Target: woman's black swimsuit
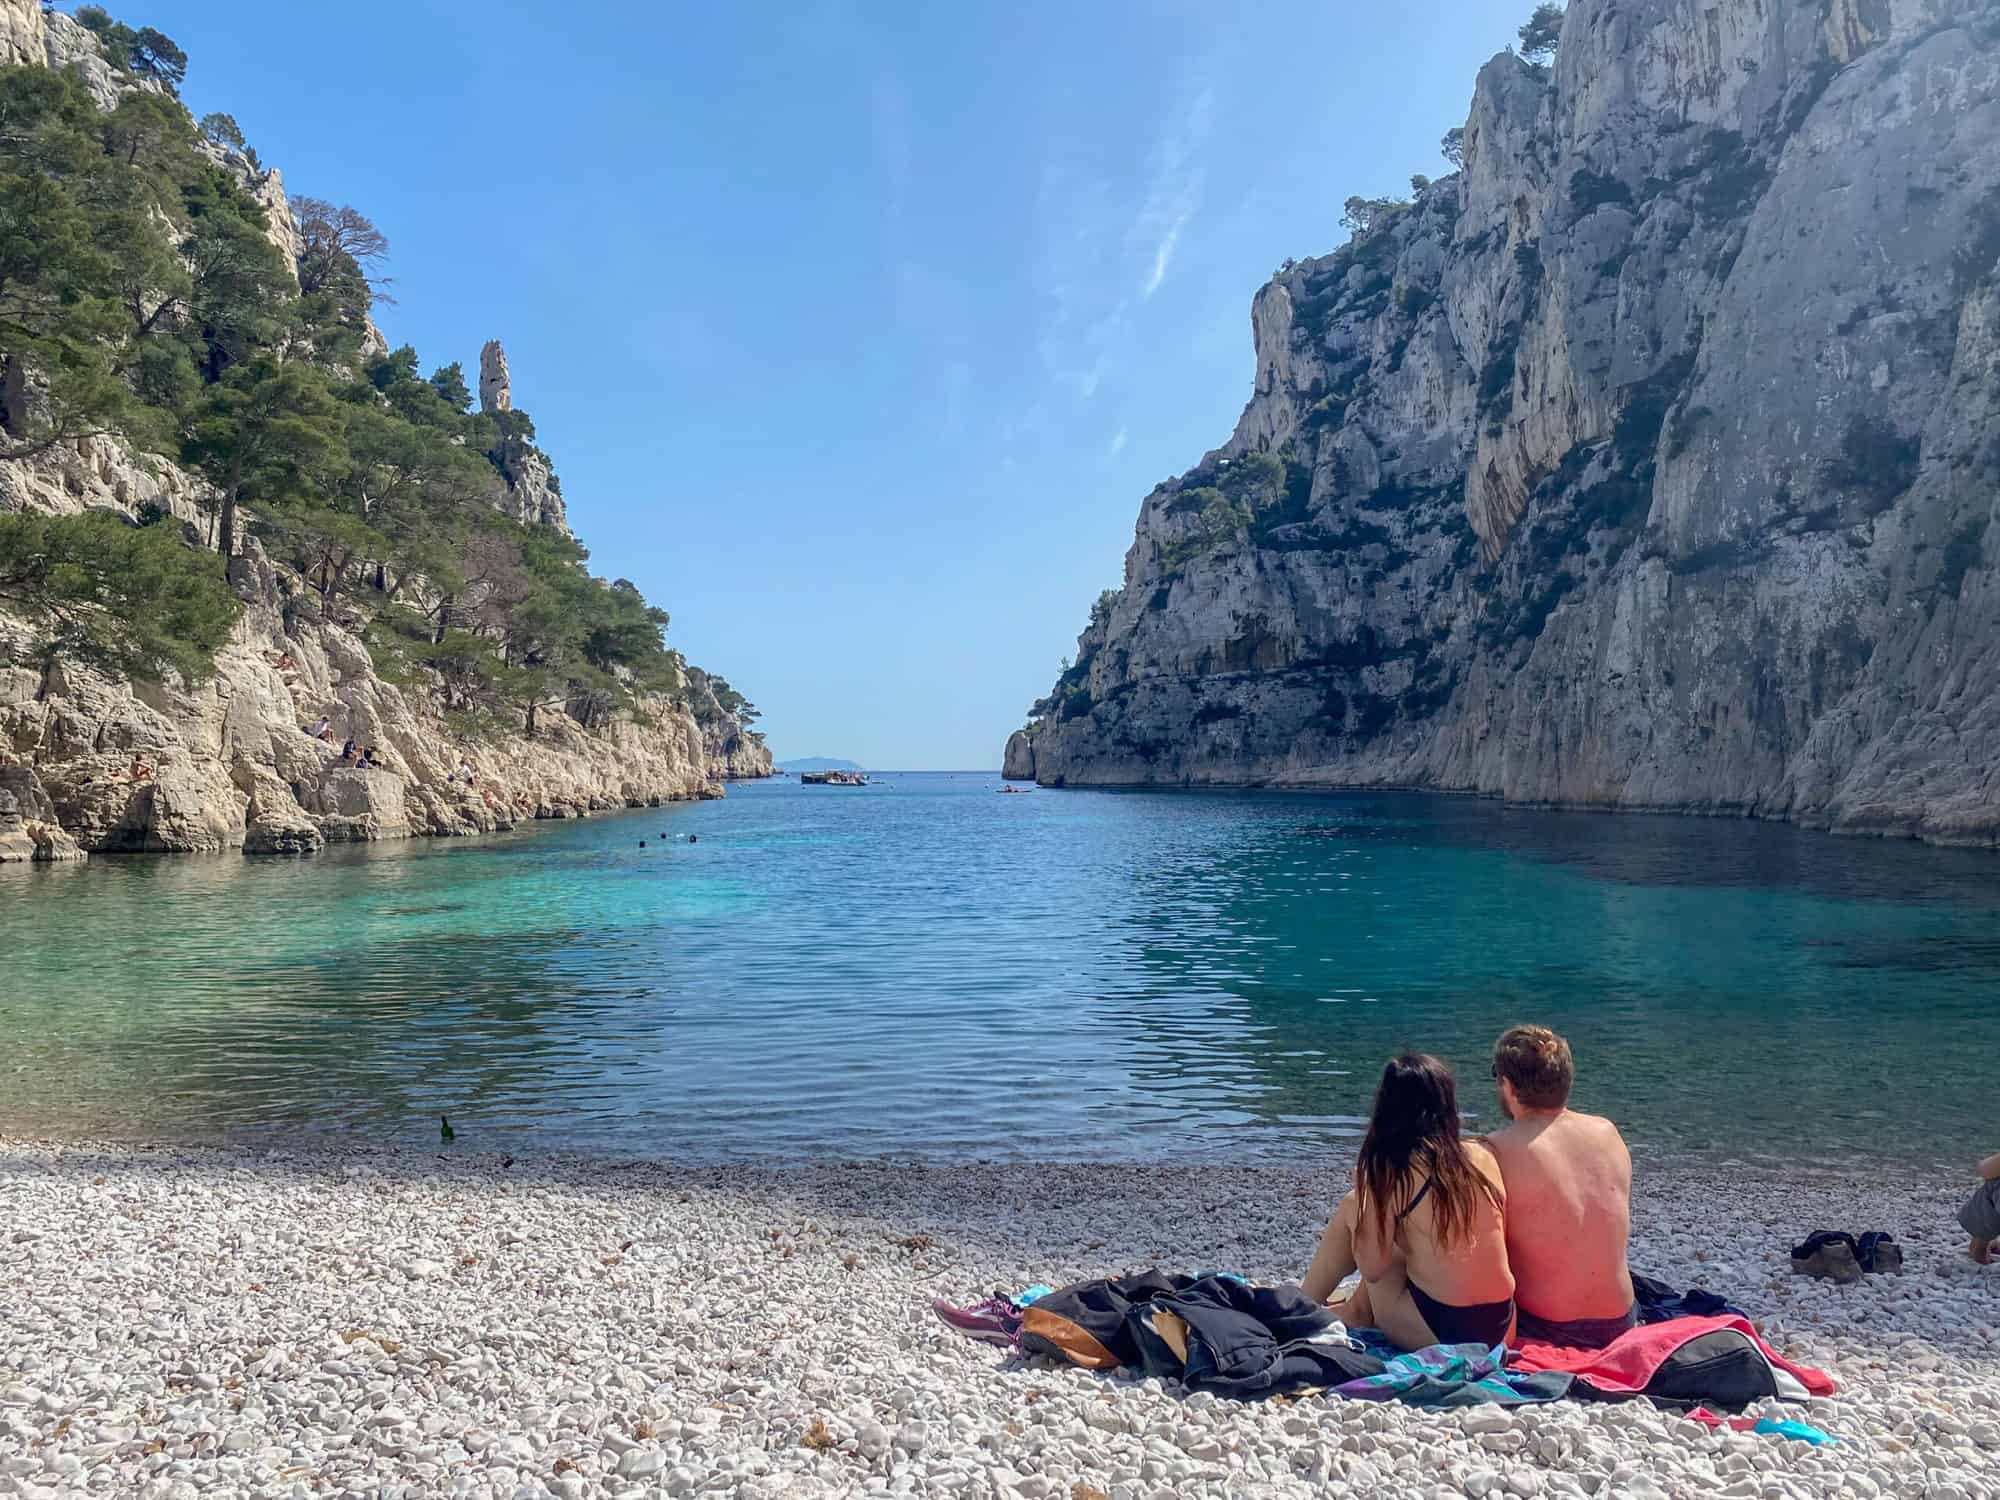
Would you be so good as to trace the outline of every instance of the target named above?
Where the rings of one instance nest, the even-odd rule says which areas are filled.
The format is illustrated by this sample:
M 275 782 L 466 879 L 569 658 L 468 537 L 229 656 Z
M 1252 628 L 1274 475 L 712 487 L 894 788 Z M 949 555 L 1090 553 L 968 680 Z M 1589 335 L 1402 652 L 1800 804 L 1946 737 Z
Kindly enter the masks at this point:
M 1477 1344 L 1488 1348 L 1503 1343 L 1514 1321 L 1515 1306 L 1512 1298 L 1486 1304 L 1459 1306 L 1437 1301 L 1406 1276 L 1406 1283 L 1414 1305 L 1430 1330 L 1441 1344 Z M 1429 1178 L 1396 1217 L 1397 1225 L 1423 1201 L 1433 1185 Z

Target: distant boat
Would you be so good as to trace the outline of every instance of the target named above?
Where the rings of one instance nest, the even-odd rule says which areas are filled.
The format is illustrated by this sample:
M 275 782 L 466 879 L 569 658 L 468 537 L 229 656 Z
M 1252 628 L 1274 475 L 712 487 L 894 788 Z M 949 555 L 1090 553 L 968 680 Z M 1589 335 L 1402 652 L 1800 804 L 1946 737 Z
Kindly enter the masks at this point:
M 1028 794 L 1031 790 L 1030 788 L 1008 785 L 1004 785 L 996 789 L 1000 794 L 1021 795 Z
M 799 780 L 803 784 L 816 785 L 864 786 L 869 784 L 866 775 L 857 771 L 830 770 L 822 772 L 800 772 Z

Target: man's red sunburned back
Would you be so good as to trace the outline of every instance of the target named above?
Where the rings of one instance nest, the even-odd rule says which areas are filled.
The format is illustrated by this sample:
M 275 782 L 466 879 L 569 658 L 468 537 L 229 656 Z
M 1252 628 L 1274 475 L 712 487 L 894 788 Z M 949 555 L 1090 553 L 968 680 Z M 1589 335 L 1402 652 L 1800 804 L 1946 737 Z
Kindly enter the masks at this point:
M 1631 1163 L 1621 1136 L 1609 1119 L 1565 1111 L 1553 1116 L 1522 1119 L 1487 1138 L 1501 1163 L 1507 1191 L 1506 1222 L 1507 1245 L 1520 1308 L 1548 1322 L 1620 1317 L 1633 1303 L 1633 1292 L 1627 1262 L 1630 1221 Z

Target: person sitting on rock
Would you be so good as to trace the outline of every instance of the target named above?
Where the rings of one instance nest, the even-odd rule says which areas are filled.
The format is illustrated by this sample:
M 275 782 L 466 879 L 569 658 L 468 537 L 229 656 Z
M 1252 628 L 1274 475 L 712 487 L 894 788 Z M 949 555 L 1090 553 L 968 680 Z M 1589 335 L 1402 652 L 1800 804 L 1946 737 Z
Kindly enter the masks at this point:
M 1404 1054 L 1385 1065 L 1355 1168 L 1354 1181 L 1320 1240 L 1302 1289 L 1323 1304 L 1347 1276 L 1359 1270 L 1363 1284 L 1332 1311 L 1350 1326 L 1379 1328 L 1398 1348 L 1411 1351 L 1439 1343 L 1496 1346 L 1512 1338 L 1515 1323 L 1514 1282 L 1507 1255 L 1507 1200 L 1498 1162 L 1481 1142 L 1461 1138 L 1453 1077 L 1443 1062 L 1427 1054 Z
M 381 762 L 375 757 L 375 747 L 371 745 L 363 751 L 358 764 L 359 768 L 368 769 L 380 768 Z
M 151 767 L 144 763 L 139 753 L 135 751 L 128 769 L 128 775 L 134 783 L 154 779 L 154 771 Z
M 1981 1183 L 1959 1212 L 1959 1221 L 1971 1238 L 1967 1253 L 1976 1262 L 1984 1266 L 1993 1262 L 1993 1245 L 2000 1237 L 2000 1152 L 1979 1161 L 1976 1171 Z
M 1493 1075 L 1508 1124 L 1485 1139 L 1500 1164 L 1509 1204 L 1506 1229 L 1509 1260 L 1519 1283 L 1519 1338 L 1567 1347 L 1602 1348 L 1636 1325 L 1635 1295 L 1627 1264 L 1632 1170 L 1629 1153 L 1616 1126 L 1607 1119 L 1567 1108 L 1575 1066 L 1568 1042 L 1547 1027 L 1519 1025 L 1502 1034 L 1494 1048 Z
M 311 733 L 311 737 L 323 741 L 330 741 L 332 736 L 330 717 L 324 715 Z
M 345 762 L 352 761 L 356 755 L 358 747 L 355 740 L 350 737 L 344 742 L 340 755 L 340 761 Z

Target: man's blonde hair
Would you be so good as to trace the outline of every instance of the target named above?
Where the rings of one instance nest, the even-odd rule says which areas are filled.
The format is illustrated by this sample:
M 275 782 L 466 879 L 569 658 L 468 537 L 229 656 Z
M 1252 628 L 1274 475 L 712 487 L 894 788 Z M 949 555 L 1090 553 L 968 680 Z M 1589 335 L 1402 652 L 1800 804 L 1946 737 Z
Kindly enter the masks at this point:
M 1511 1084 L 1521 1104 L 1532 1109 L 1562 1109 L 1566 1104 L 1574 1079 L 1574 1062 L 1569 1044 L 1559 1034 L 1544 1026 L 1524 1025 L 1511 1028 L 1498 1039 L 1494 1051 L 1494 1076 Z

